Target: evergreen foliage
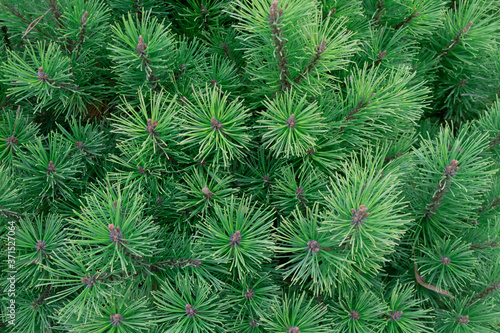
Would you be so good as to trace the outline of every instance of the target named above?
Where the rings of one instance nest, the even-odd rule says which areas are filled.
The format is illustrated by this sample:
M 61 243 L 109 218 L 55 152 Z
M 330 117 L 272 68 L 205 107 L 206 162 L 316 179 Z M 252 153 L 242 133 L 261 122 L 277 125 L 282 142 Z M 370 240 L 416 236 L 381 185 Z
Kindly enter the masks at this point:
M 0 0 L 0 278 L 1 296 L 0 331 L 10 333 L 170 332 L 393 333 L 500 333 L 500 17 L 500 1 L 492 0 Z

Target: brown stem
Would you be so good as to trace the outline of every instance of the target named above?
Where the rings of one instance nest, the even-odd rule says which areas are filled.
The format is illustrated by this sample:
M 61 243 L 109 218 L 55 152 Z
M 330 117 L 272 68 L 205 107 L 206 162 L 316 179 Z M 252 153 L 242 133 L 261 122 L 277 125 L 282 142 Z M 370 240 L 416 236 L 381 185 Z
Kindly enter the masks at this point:
M 489 284 L 483 291 L 478 294 L 475 294 L 471 300 L 471 303 L 479 299 L 483 299 L 496 292 L 500 290 L 500 279 L 499 281 Z
M 49 0 L 50 10 L 52 10 L 54 17 L 59 28 L 63 28 L 63 25 L 61 21 L 61 17 L 63 14 L 59 11 L 60 7 L 57 4 L 57 0 Z
M 270 8 L 269 24 L 271 28 L 271 33 L 275 48 L 278 58 L 277 62 L 280 70 L 280 91 L 284 91 L 291 88 L 291 85 L 288 80 L 290 76 L 288 64 L 288 58 L 286 48 L 286 43 L 283 34 L 283 30 L 277 26 L 282 22 L 280 18 L 284 12 L 282 7 L 278 12 L 278 1 L 274 0 Z
M 357 106 L 349 112 L 345 119 L 347 121 L 349 121 L 356 118 L 355 114 L 360 110 L 373 102 L 369 100 L 365 102 L 364 100 L 365 96 L 363 96 Z M 372 93 L 369 97 L 370 100 L 375 94 L 376 93 Z
M 374 17 L 376 26 L 377 25 L 379 25 L 381 18 L 385 11 L 385 8 L 382 7 L 385 5 L 385 0 L 377 0 L 376 9 L 377 7 Z
M 419 284 L 423 287 L 436 292 L 443 295 L 448 296 L 454 299 L 454 296 L 447 291 L 442 289 L 438 289 L 436 286 L 425 283 L 422 277 L 419 275 L 416 261 L 415 260 L 414 265 L 415 278 L 418 284 Z M 413 249 L 413 253 L 414 255 L 414 251 Z
M 321 44 L 316 47 L 316 51 L 314 56 L 309 62 L 308 66 L 302 70 L 298 77 L 297 76 L 294 80 L 295 83 L 300 83 L 301 80 L 306 77 L 306 75 L 312 71 L 318 64 L 321 59 L 321 55 L 326 49 L 326 45 L 327 41 L 325 39 Z
M 139 35 L 138 39 L 138 43 L 136 49 L 138 54 L 142 61 L 142 67 L 146 74 L 149 82 L 152 88 L 157 91 L 160 89 L 158 82 L 159 81 L 155 74 L 151 61 L 148 59 L 150 55 L 146 53 L 147 46 L 144 42 L 142 35 Z
M 51 9 L 49 8 L 46 12 L 37 18 L 29 24 L 25 32 L 21 38 L 24 38 L 31 30 L 35 28 L 40 21 Z
M 489 248 L 500 247 L 500 237 L 497 237 L 495 238 L 483 243 L 479 243 L 471 245 L 470 249 L 482 249 Z
M 411 22 L 412 20 L 420 15 L 420 12 L 416 12 L 416 8 L 415 8 L 411 15 L 406 18 L 401 22 L 397 24 L 393 27 L 396 31 L 397 30 Z
M 445 58 L 456 46 L 460 43 L 462 35 L 467 36 L 470 30 L 472 24 L 471 20 L 463 29 L 459 30 L 450 43 L 441 51 L 440 56 L 441 59 Z
M 438 209 L 441 205 L 444 198 L 445 194 L 448 190 L 451 183 L 451 179 L 456 176 L 456 172 L 458 171 L 458 160 L 452 160 L 448 166 L 444 170 L 445 178 L 441 180 L 431 200 L 431 203 L 426 207 L 425 211 L 425 215 L 424 219 L 427 220 L 436 213 Z
M 496 148 L 496 147 L 500 142 L 500 133 L 498 133 L 496 137 L 492 139 L 492 140 L 489 144 L 489 150 L 494 149 L 492 148 Z

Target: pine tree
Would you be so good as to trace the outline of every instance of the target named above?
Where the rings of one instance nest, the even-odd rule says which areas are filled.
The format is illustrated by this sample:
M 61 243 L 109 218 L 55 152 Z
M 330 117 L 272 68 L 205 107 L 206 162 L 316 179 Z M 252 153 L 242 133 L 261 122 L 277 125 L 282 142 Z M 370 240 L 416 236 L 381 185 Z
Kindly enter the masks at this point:
M 0 0 L 0 233 L 1 301 L 0 331 L 12 333 L 65 332 L 175 332 L 398 333 L 435 332 L 487 333 L 500 331 L 500 3 L 496 0 L 56 0 Z

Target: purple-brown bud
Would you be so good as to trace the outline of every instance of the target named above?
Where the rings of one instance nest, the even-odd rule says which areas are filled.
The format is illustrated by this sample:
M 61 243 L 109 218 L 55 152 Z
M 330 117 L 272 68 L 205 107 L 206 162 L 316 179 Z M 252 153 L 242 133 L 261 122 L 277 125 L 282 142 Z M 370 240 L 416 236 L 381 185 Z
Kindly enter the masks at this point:
M 295 129 L 297 124 L 297 122 L 294 114 L 290 114 L 292 115 L 287 119 L 286 123 L 288 128 L 291 129 Z
M 83 25 L 85 25 L 87 20 L 88 15 L 88 11 L 85 11 L 84 14 L 83 14 L 81 19 L 80 22 Z
M 138 39 L 137 50 L 138 55 L 142 55 L 144 54 L 147 47 L 147 46 L 144 42 L 142 35 L 139 35 Z

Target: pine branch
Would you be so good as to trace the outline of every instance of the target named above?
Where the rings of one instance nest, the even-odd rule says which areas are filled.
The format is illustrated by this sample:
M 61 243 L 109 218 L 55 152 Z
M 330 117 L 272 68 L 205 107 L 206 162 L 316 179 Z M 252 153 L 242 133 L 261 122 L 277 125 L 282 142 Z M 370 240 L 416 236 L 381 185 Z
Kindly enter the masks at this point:
M 132 7 L 133 11 L 137 16 L 139 23 L 142 24 L 142 18 L 143 20 L 142 13 L 142 9 L 143 7 L 142 0 L 134 0 L 133 3 Z
M 139 35 L 138 39 L 138 43 L 136 49 L 138 54 L 142 61 L 142 67 L 144 71 L 145 71 L 149 82 L 153 90 L 157 91 L 161 90 L 158 84 L 158 78 L 155 76 L 154 71 L 151 67 L 152 63 L 151 62 L 148 58 L 149 58 L 149 56 L 146 52 L 147 46 L 144 42 L 142 35 Z
M 355 114 L 362 109 L 368 105 L 372 103 L 372 101 L 368 100 L 369 101 L 364 101 L 365 96 L 364 94 L 357 106 L 349 112 L 345 118 L 346 121 L 349 121 L 356 118 Z M 369 97 L 370 100 L 375 94 L 376 93 L 372 93 Z
M 500 142 L 500 133 L 498 133 L 496 137 L 491 140 L 489 144 L 489 150 L 496 148 L 496 147 Z
M 37 74 L 37 79 L 43 83 L 47 82 L 55 87 L 59 88 L 64 91 L 69 92 L 73 92 L 76 90 L 78 90 L 78 86 L 74 84 L 65 84 L 56 82 L 53 80 L 51 78 L 48 74 L 43 71 L 43 67 L 39 67 Z
M 406 18 L 402 21 L 397 24 L 393 27 L 396 31 L 397 30 L 406 25 L 410 23 L 412 20 L 420 15 L 420 12 L 416 12 L 416 8 L 415 8 L 411 15 Z
M 470 30 L 472 23 L 472 21 L 468 21 L 470 22 L 454 36 L 452 40 L 441 52 L 439 56 L 442 59 L 446 57 L 455 47 L 459 45 L 461 38 L 467 36 Z
M 321 44 L 316 47 L 316 51 L 314 56 L 309 62 L 308 66 L 304 69 L 301 72 L 298 77 L 297 76 L 294 80 L 295 83 L 300 83 L 302 79 L 304 79 L 308 73 L 310 73 L 318 64 L 321 59 L 321 55 L 326 49 L 326 45 L 327 41 L 325 39 Z
M 280 18 L 284 12 L 282 7 L 278 12 L 278 1 L 274 0 L 270 8 L 270 12 L 269 23 L 271 30 L 272 37 L 275 47 L 276 52 L 278 56 L 278 66 L 280 70 L 280 85 L 281 83 L 280 91 L 284 91 L 291 88 L 291 84 L 287 81 L 290 76 L 288 64 L 288 57 L 284 38 L 283 33 L 283 29 L 278 27 L 281 22 Z
M 35 310 L 44 303 L 47 298 L 51 295 L 51 285 L 48 285 L 39 296 L 37 299 L 32 302 L 30 308 L 34 309 Z
M 498 197 L 494 199 L 489 205 L 485 205 L 481 206 L 478 210 L 478 214 L 482 213 L 484 210 L 489 209 L 487 210 L 492 209 L 499 205 L 500 205 L 500 197 Z
M 377 25 L 379 25 L 382 17 L 385 12 L 386 9 L 383 7 L 385 4 L 385 0 L 377 0 L 376 7 L 377 8 L 374 17 L 376 26 Z
M 59 11 L 60 7 L 57 4 L 57 0 L 49 0 L 50 10 L 52 10 L 54 17 L 59 28 L 63 29 L 63 25 L 61 21 L 61 17 L 63 14 Z
M 458 171 L 458 160 L 452 160 L 448 166 L 444 170 L 444 175 L 445 177 L 439 184 L 436 191 L 433 196 L 431 202 L 427 207 L 425 211 L 425 215 L 424 219 L 427 220 L 436 213 L 436 212 L 441 205 L 444 198 L 445 194 L 448 190 L 451 183 L 451 179 L 456 176 L 456 172 Z
M 479 293 L 474 295 L 470 301 L 470 303 L 472 303 L 477 300 L 482 299 L 484 299 L 490 295 L 491 295 L 496 292 L 500 291 L 500 279 L 498 282 L 494 282 L 490 284 L 484 289 Z
M 484 249 L 489 248 L 500 247 L 500 237 L 497 237 L 495 238 L 483 243 L 474 244 L 469 247 L 472 249 Z
M 447 291 L 446 290 L 438 289 L 437 290 L 436 286 L 425 283 L 422 277 L 419 275 L 416 260 L 414 263 L 415 280 L 416 278 L 417 283 L 421 285 L 423 287 L 436 292 L 443 295 L 451 297 L 453 300 L 454 298 L 454 296 Z M 413 249 L 413 254 L 415 254 L 414 251 Z
M 33 22 L 31 22 L 22 15 L 12 4 L 8 3 L 3 3 L 3 6 L 9 9 L 11 12 L 13 14 L 20 19 L 25 23 L 29 24 L 28 29 L 29 29 Z M 46 37 L 50 38 L 47 34 L 38 28 L 36 30 L 41 33 L 45 35 Z M 40 20 L 50 9 L 39 18 Z M 21 37 L 23 38 L 26 34 L 28 31 Z M 36 24 L 35 24 L 32 29 L 36 27 Z

